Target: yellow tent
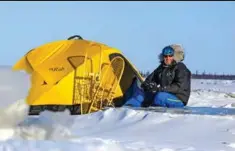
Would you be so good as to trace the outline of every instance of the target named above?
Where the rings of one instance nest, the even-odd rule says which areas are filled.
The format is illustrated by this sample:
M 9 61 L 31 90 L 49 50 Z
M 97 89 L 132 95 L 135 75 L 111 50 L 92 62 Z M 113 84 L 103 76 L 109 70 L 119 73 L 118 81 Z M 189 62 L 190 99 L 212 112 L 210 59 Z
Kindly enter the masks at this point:
M 123 103 L 122 98 L 127 89 L 129 88 L 132 82 L 133 78 L 138 78 L 142 83 L 143 79 L 136 68 L 127 60 L 119 50 L 110 47 L 104 44 L 92 41 L 82 39 L 82 37 L 76 35 L 67 39 L 48 43 L 33 49 L 26 54 L 13 66 L 13 70 L 24 70 L 31 75 L 31 89 L 30 89 L 26 100 L 30 107 L 29 115 L 38 114 L 43 110 L 62 111 L 67 108 L 70 110 L 71 114 L 85 114 L 100 110 L 107 106 L 121 106 Z

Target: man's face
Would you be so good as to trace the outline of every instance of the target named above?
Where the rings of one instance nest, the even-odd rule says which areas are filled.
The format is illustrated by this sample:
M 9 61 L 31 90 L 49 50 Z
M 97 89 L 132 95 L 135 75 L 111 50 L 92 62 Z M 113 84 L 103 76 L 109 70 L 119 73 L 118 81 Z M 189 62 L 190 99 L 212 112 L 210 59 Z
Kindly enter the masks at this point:
M 164 55 L 164 62 L 166 65 L 170 65 L 173 61 L 173 55 Z

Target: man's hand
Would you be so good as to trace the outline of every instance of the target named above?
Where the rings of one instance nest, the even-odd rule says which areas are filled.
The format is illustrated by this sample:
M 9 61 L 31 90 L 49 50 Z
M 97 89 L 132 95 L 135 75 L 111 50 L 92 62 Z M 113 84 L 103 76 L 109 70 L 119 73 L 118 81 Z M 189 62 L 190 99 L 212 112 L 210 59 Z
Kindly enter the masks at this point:
M 143 90 L 145 91 L 149 89 L 149 83 L 151 82 L 147 81 L 145 81 L 141 84 L 141 88 L 145 89 Z
M 144 82 L 141 86 L 144 90 L 144 91 L 149 92 L 156 92 L 161 91 L 161 88 L 159 87 L 158 86 L 155 82 L 149 82 L 148 81 Z

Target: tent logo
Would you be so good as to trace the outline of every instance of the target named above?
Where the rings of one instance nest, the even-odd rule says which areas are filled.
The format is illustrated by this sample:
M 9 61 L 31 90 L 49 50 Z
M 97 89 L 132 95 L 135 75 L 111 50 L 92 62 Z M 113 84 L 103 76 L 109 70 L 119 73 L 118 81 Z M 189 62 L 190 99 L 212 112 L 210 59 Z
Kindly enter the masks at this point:
M 63 71 L 64 69 L 64 67 L 53 67 L 49 68 L 49 71 L 57 72 L 58 71 Z

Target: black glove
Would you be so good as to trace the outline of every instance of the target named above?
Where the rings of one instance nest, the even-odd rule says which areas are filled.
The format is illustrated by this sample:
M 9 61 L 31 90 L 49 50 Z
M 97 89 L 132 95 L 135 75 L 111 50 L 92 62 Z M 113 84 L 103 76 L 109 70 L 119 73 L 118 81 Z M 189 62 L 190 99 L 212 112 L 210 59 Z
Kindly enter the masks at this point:
M 149 87 L 149 81 L 145 81 L 141 84 L 141 88 L 144 88 L 142 89 L 147 90 Z
M 156 83 L 155 82 L 151 82 L 148 81 L 144 82 L 141 86 L 144 90 L 145 91 L 150 92 L 155 91 L 159 91 L 159 89 Z
M 141 86 L 145 92 L 161 92 L 159 91 L 163 92 L 167 90 L 165 89 L 167 88 L 159 86 L 154 82 L 145 81 L 144 84 L 143 82 Z

